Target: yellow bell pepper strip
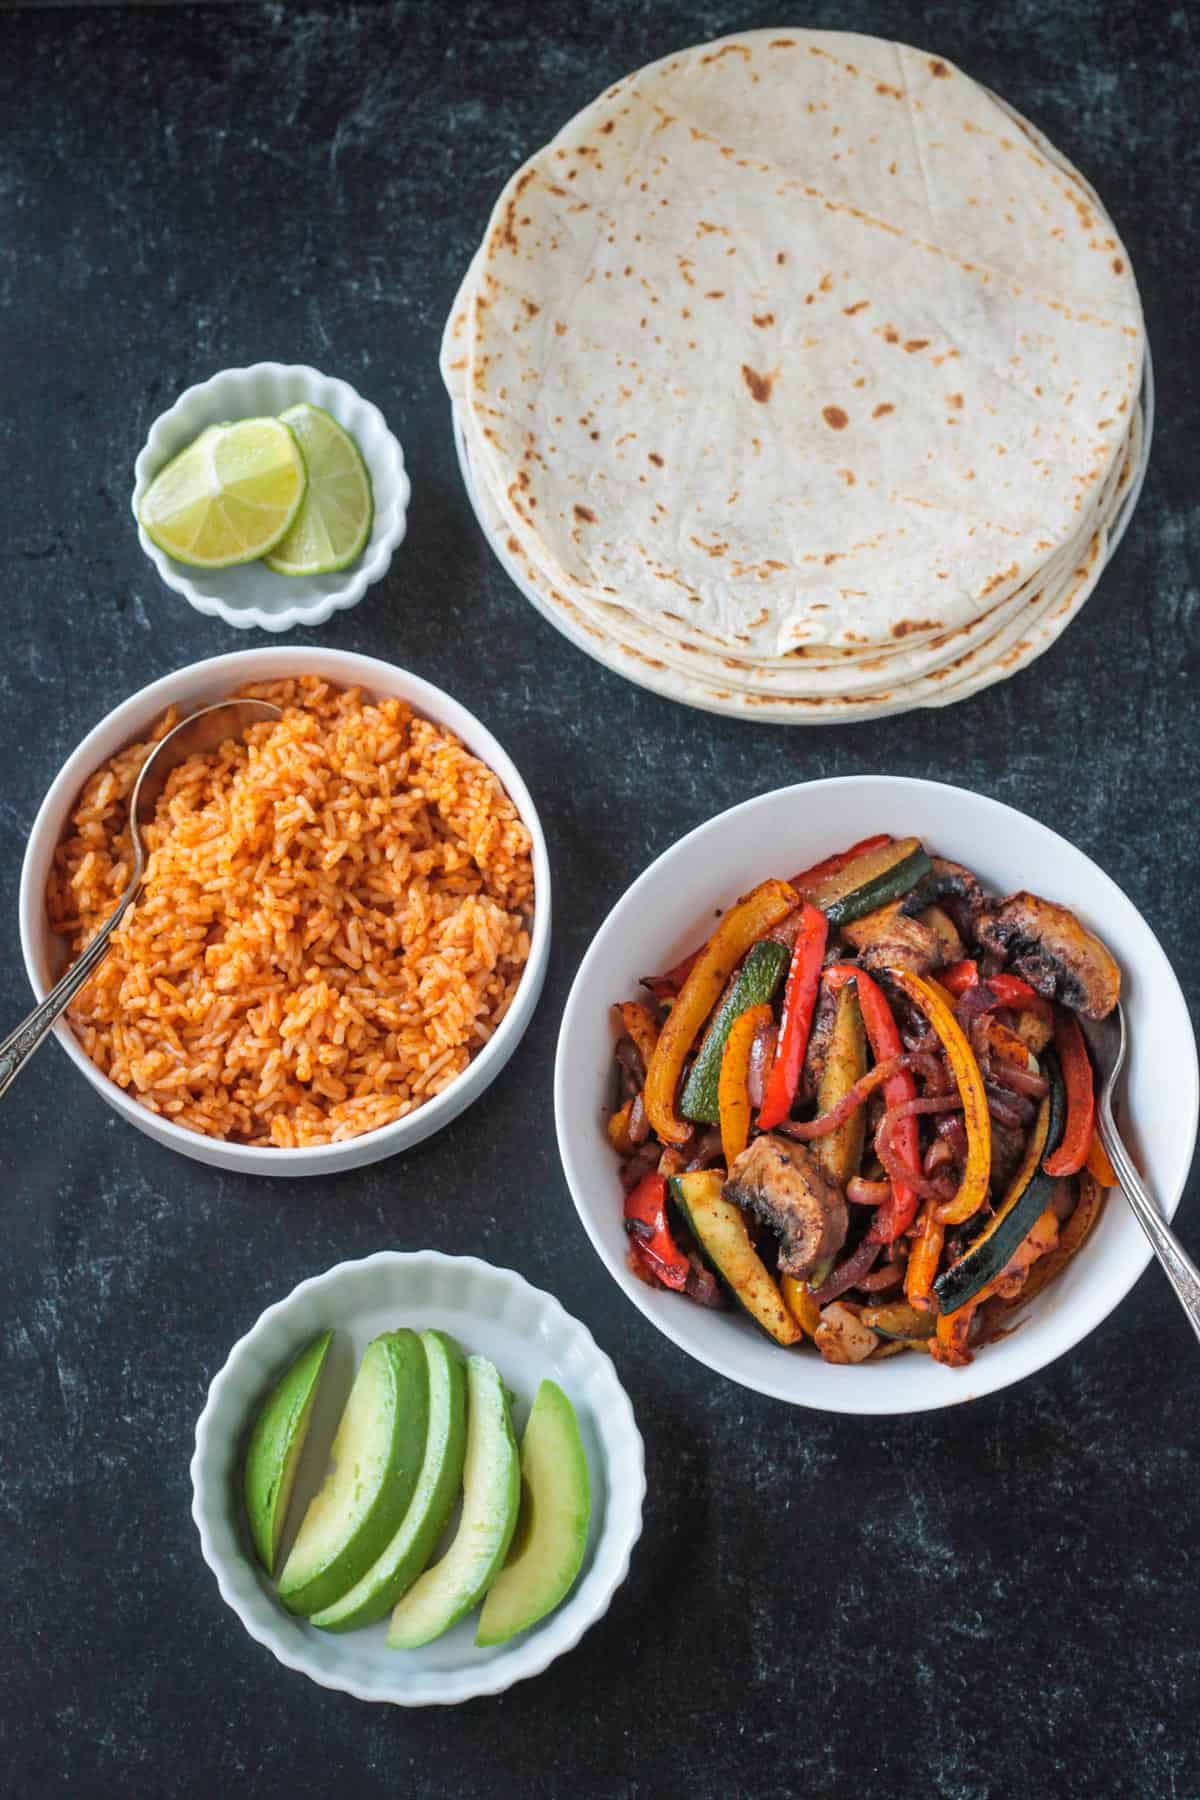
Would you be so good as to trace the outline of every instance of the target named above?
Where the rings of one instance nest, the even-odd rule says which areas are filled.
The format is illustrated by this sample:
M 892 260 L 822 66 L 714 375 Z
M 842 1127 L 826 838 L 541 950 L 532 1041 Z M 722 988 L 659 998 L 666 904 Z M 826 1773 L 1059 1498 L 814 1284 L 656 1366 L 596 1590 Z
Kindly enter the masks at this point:
M 676 1112 L 676 1096 L 686 1057 L 718 1000 L 733 970 L 746 951 L 799 905 L 799 898 L 788 883 L 773 878 L 759 885 L 726 913 L 690 971 L 662 1029 L 648 1068 L 644 1096 L 645 1109 L 656 1134 L 664 1144 L 683 1144 L 694 1128 Z
M 944 1244 L 945 1229 L 938 1217 L 938 1202 L 927 1199 L 920 1214 L 917 1236 L 913 1242 L 905 1274 L 905 1294 L 910 1304 L 919 1311 L 926 1312 L 937 1311 L 937 1305 L 933 1292 L 933 1283 L 937 1275 Z
M 1097 1132 L 1093 1132 L 1086 1159 L 1086 1168 L 1103 1189 L 1116 1188 L 1120 1184 Z
M 618 1008 L 624 1029 L 635 1045 L 647 1069 L 653 1056 L 659 1033 L 658 1023 L 648 1007 L 639 1002 L 624 1002 Z
M 786 1307 L 801 1328 L 809 1337 L 813 1337 L 820 1323 L 820 1310 L 806 1282 L 793 1276 L 783 1275 L 779 1281 Z
M 608 1118 L 606 1129 L 611 1146 L 620 1155 L 629 1157 L 635 1147 L 629 1137 L 628 1128 L 633 1104 L 633 1100 L 628 1100 Z
M 969 1043 L 947 1002 L 928 981 L 904 968 L 888 968 L 887 977 L 911 999 L 925 1015 L 944 1049 L 962 1101 L 968 1151 L 963 1179 L 955 1198 L 938 1209 L 941 1225 L 958 1224 L 974 1216 L 987 1198 L 991 1165 L 991 1124 L 981 1071 Z
M 795 1100 L 811 1030 L 829 926 L 823 912 L 806 902 L 803 907 L 786 984 L 776 1053 L 757 1120 L 761 1131 L 771 1130 L 788 1116 Z
M 723 1151 L 727 1169 L 746 1147 L 749 1140 L 751 1117 L 751 1104 L 749 1090 L 749 1066 L 754 1040 L 759 1029 L 774 1022 L 770 1005 L 760 1004 L 749 1008 L 738 1016 L 731 1027 L 722 1057 L 718 1087 L 719 1123 Z
M 876 1066 L 903 1055 L 903 1044 L 886 996 L 871 976 L 854 964 L 835 964 L 826 970 L 824 978 L 831 991 L 837 992 L 848 980 L 855 980 L 862 1018 Z M 880 1206 L 869 1230 L 872 1240 L 890 1244 L 907 1229 L 916 1213 L 918 1194 L 906 1184 L 892 1181 L 890 1202 Z M 908 1116 L 899 1122 L 893 1138 L 904 1161 L 914 1167 L 920 1162 L 917 1120 Z M 905 1067 L 884 1082 L 884 1098 L 889 1108 L 917 1097 L 916 1082 L 910 1070 Z
M 1064 1177 L 1076 1174 L 1085 1165 L 1094 1133 L 1094 1084 L 1092 1067 L 1081 1029 L 1074 1014 L 1058 1008 L 1055 1024 L 1055 1042 L 1066 1092 L 1067 1113 L 1062 1139 L 1056 1150 L 1044 1161 L 1045 1172 L 1052 1177 Z

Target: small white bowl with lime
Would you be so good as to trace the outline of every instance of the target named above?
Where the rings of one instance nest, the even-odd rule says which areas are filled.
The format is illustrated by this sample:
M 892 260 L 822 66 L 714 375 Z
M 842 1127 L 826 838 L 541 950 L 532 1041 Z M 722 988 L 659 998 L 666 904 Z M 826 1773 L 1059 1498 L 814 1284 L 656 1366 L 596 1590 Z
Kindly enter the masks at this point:
M 223 372 L 187 390 L 155 421 L 136 463 L 132 506 L 142 547 L 165 583 L 201 612 L 240 629 L 255 627 L 274 632 L 323 623 L 335 612 L 353 607 L 386 572 L 405 533 L 410 487 L 401 447 L 379 410 L 347 383 L 306 366 L 266 362 Z

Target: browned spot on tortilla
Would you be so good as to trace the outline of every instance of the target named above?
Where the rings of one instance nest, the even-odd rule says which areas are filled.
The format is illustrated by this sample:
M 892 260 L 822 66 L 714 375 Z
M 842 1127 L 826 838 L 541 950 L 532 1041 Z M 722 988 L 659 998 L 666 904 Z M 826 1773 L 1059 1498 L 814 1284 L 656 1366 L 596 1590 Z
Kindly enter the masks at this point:
M 913 338 L 904 342 L 904 347 L 905 351 L 910 353 L 917 352 L 929 346 L 930 340 Z
M 899 100 L 904 98 L 903 90 L 887 83 L 881 82 L 877 82 L 875 90 L 877 94 L 889 96 Z
M 844 429 L 849 423 L 848 415 L 839 407 L 831 405 L 822 409 L 822 416 L 827 424 L 831 429 L 840 430 Z
M 843 309 L 845 316 L 853 316 L 870 306 L 870 301 L 865 299 Z
M 776 263 L 781 266 L 785 264 L 787 259 L 784 251 L 777 252 Z
M 521 547 L 515 536 L 509 535 L 506 541 L 507 547 L 512 554 L 520 554 Z
M 752 60 L 751 52 L 748 47 L 735 43 L 727 43 L 717 52 L 707 54 L 700 59 L 702 66 L 717 62 L 729 54 L 741 54 L 748 62 Z
M 724 297 L 724 290 L 713 290 L 705 293 L 704 297 L 708 299 L 718 299 Z
M 876 419 L 886 415 L 894 411 L 895 407 L 893 403 L 881 403 L 873 409 L 872 417 Z
M 883 328 L 882 334 L 887 342 L 892 343 L 896 343 L 900 341 L 899 334 L 893 325 L 889 324 Z
M 593 510 L 580 504 L 576 503 L 573 508 L 574 514 L 580 520 L 587 523 L 596 523 L 596 515 Z
M 829 552 L 824 554 L 822 559 L 824 566 L 830 566 L 842 558 L 840 553 Z
M 664 460 L 661 455 L 655 452 L 648 452 L 648 459 L 656 466 L 660 468 L 664 466 Z
M 1119 275 L 1124 272 L 1125 265 L 1123 261 L 1120 257 L 1113 258 L 1112 266 L 1115 273 Z
M 949 78 L 950 72 L 946 64 L 941 59 L 931 59 L 930 64 L 930 68 L 933 75 L 938 78 Z
M 773 375 L 762 375 L 748 365 L 744 364 L 740 368 L 750 392 L 755 401 L 764 404 L 769 401 L 774 378 Z
M 935 630 L 941 622 L 930 620 L 902 620 L 892 627 L 892 635 L 899 639 L 919 630 Z
M 599 127 L 600 131 L 606 134 L 611 133 L 614 128 L 614 121 L 611 118 Z
M 980 590 L 980 597 L 985 597 L 1006 581 L 1016 577 L 1019 571 L 1018 564 L 1014 562 L 1005 570 L 1001 571 L 990 577 Z
M 818 284 L 818 291 L 825 293 L 830 292 L 832 287 L 832 280 L 829 274 L 825 273 Z
M 838 476 L 845 481 L 847 486 L 855 485 L 856 478 L 852 470 L 846 468 L 837 470 Z
M 774 313 L 769 312 L 759 315 L 752 315 L 755 326 L 765 328 L 774 323 Z
M 889 166 L 889 174 L 896 175 L 898 169 L 898 165 L 896 161 L 893 161 Z
M 776 39 L 770 41 L 768 47 L 773 48 L 796 47 L 796 40 L 788 39 Z
M 535 317 L 540 311 L 540 307 L 528 298 L 523 298 L 523 304 L 528 316 L 531 318 Z
M 948 404 L 953 407 L 960 408 L 964 406 L 964 396 L 960 393 L 953 393 L 948 396 Z
M 727 542 L 718 542 L 714 544 L 708 544 L 695 535 L 690 535 L 690 541 L 713 558 L 718 558 L 725 555 L 729 547 Z

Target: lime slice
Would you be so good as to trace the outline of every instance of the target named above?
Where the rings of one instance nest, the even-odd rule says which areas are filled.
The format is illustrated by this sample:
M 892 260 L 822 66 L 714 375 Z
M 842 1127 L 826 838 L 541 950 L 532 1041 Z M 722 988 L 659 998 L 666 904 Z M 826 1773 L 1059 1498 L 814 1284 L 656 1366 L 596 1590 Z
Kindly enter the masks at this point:
M 292 431 L 278 419 L 266 417 L 208 427 L 194 442 L 161 470 L 143 497 L 138 518 L 151 539 L 177 561 L 193 567 L 220 568 L 262 558 L 286 533 L 302 507 L 307 479 L 304 459 Z
M 369 473 L 355 441 L 326 410 L 303 401 L 281 414 L 281 420 L 294 432 L 300 444 L 308 470 L 308 486 L 303 505 L 289 531 L 265 559 L 270 568 L 280 574 L 299 576 L 329 573 L 346 568 L 359 557 L 369 537 L 373 520 L 373 499 Z

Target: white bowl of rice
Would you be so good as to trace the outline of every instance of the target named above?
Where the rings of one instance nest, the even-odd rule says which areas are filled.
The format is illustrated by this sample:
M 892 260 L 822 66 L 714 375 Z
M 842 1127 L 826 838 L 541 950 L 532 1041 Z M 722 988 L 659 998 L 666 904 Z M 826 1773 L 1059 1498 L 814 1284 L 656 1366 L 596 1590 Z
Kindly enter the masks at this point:
M 55 1031 L 61 1046 L 102 1097 L 129 1122 L 159 1142 L 210 1165 L 260 1174 L 315 1175 L 367 1164 L 416 1144 L 453 1119 L 495 1079 L 520 1041 L 537 1005 L 548 959 L 551 910 L 548 853 L 532 798 L 511 759 L 483 724 L 442 690 L 386 662 L 346 652 L 300 646 L 259 648 L 195 663 L 145 687 L 102 719 L 68 759 L 42 804 L 30 835 L 20 882 L 20 931 L 26 970 L 39 1000 L 100 925 L 127 879 L 126 801 L 147 745 L 180 715 L 235 693 L 251 692 L 282 706 L 282 718 L 174 771 L 147 835 L 150 854 L 142 895 L 116 932 L 108 955 Z

